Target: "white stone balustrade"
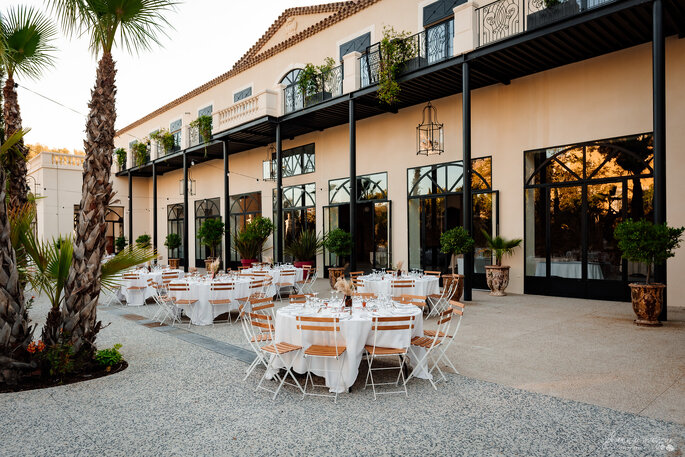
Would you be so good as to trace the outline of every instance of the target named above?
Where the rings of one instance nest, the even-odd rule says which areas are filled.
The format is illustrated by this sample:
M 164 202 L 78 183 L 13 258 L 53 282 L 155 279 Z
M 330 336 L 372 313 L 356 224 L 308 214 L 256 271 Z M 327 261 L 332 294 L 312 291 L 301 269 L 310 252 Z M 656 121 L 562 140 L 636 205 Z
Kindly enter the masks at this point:
M 228 107 L 217 112 L 213 113 L 213 129 L 214 133 L 225 130 L 249 121 L 255 119 L 266 116 L 278 116 L 278 93 L 274 91 L 266 89 L 252 96 L 235 103 Z

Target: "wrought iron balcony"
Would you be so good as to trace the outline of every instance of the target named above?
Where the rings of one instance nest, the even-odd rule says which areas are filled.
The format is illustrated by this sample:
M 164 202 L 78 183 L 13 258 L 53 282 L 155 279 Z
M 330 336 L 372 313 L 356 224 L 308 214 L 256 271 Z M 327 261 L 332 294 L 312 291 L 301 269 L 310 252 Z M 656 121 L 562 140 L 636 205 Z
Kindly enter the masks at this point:
M 404 39 L 407 44 L 411 57 L 404 62 L 401 73 L 410 72 L 449 58 L 453 56 L 453 22 L 449 21 L 420 32 Z M 366 52 L 360 57 L 360 79 L 361 87 L 367 87 L 379 83 L 379 76 L 384 60 L 380 43 L 375 43 L 367 48 Z
M 566 0 L 552 6 L 545 8 L 543 0 L 500 0 L 476 9 L 477 24 L 478 48 L 561 20 L 572 16 L 584 11 L 598 7 L 617 0 Z
M 331 70 L 318 76 L 315 85 L 317 89 L 305 95 L 297 82 L 288 85 L 283 89 L 284 101 L 284 113 L 289 113 L 307 107 L 315 105 L 329 99 L 342 95 L 343 91 L 343 66 L 342 65 L 331 68 Z

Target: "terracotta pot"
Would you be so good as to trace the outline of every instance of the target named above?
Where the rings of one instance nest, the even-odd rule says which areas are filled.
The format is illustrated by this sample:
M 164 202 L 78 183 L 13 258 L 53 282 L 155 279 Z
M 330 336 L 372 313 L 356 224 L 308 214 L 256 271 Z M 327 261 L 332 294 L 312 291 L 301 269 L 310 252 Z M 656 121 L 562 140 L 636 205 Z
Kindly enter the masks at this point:
M 443 275 L 443 287 L 449 287 L 452 281 L 458 281 L 457 289 L 453 293 L 450 299 L 457 301 L 461 300 L 463 294 L 464 286 L 464 276 L 459 274 L 452 274 L 450 275 Z
M 256 259 L 241 259 L 241 265 L 244 267 L 250 268 L 251 267 L 253 262 L 258 262 L 258 260 Z
M 344 277 L 344 270 L 346 270 L 342 267 L 333 267 L 328 269 L 329 275 L 329 279 L 331 287 L 332 288 L 334 288 L 336 282 L 339 277 Z
M 652 284 L 633 283 L 629 284 L 631 289 L 631 296 L 632 306 L 637 318 L 635 324 L 641 326 L 660 326 L 662 325 L 658 318 L 661 312 L 663 300 L 663 293 L 665 288 L 665 284 Z
M 168 263 L 171 269 L 179 269 L 180 263 L 180 259 L 176 258 L 170 258 L 169 260 L 168 258 Z
M 501 266 L 491 265 L 489 266 L 485 266 L 486 272 L 487 285 L 491 291 L 490 296 L 505 296 L 505 290 L 509 283 L 510 266 Z

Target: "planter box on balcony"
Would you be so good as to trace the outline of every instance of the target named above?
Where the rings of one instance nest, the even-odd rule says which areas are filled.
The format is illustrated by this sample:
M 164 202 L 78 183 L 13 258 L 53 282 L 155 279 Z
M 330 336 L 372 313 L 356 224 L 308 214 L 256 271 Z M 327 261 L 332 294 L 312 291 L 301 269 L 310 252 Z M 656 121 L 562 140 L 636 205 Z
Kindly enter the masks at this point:
M 419 56 L 408 60 L 403 64 L 402 68 L 401 73 L 405 73 L 409 72 L 425 67 L 428 63 L 427 58 Z
M 527 25 L 528 31 L 557 21 L 577 14 L 580 10 L 578 3 L 574 0 L 569 0 L 545 9 L 532 13 L 527 16 Z
M 331 98 L 333 93 L 324 91 L 310 95 L 305 98 L 305 107 L 311 106 L 322 102 Z

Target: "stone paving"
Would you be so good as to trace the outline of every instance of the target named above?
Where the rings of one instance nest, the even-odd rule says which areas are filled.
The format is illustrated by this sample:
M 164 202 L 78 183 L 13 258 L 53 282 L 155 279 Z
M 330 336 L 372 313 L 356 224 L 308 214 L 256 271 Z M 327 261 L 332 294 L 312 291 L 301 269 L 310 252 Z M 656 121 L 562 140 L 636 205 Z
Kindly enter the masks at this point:
M 87 382 L 35 391 L 0 395 L 0 430 L 4 431 L 0 455 L 299 455 L 308 454 L 363 455 L 523 455 L 564 456 L 681 455 L 685 447 L 685 427 L 679 424 L 502 385 L 451 373 L 435 392 L 426 381 L 416 380 L 409 383 L 409 397 L 386 396 L 374 401 L 371 392 L 363 390 L 360 378 L 350 394 L 341 396 L 336 404 L 325 398 L 302 398 L 289 388 L 273 402 L 266 393 L 253 391 L 260 372 L 242 380 L 250 355 L 244 348 L 238 326 L 227 324 L 198 328 L 153 326 L 146 318 L 153 308 L 100 307 L 100 318 L 109 325 L 99 336 L 100 348 L 119 342 L 130 365 L 124 372 Z M 37 318 L 46 313 L 47 305 L 39 299 L 31 313 Z M 139 315 L 144 319 L 126 319 L 125 314 Z

